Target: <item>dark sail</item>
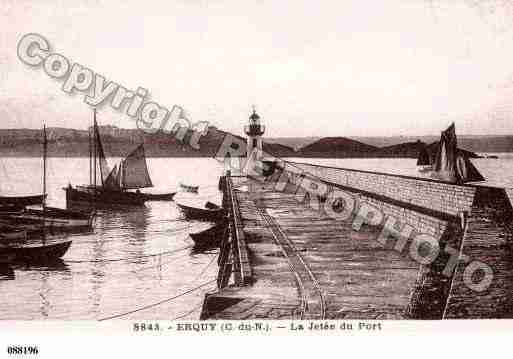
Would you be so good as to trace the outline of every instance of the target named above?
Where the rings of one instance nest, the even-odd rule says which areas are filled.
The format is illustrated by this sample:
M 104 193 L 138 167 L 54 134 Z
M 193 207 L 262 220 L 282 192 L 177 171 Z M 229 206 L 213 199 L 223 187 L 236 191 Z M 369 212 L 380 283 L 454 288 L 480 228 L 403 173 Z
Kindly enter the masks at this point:
M 99 163 L 100 177 L 102 185 L 105 185 L 105 183 L 111 171 L 106 160 L 105 154 L 103 148 L 98 128 L 96 121 L 95 120 L 94 127 L 96 146 L 96 155 Z
M 485 180 L 484 178 L 470 161 L 466 155 L 457 149 L 457 141 L 454 123 L 442 132 L 435 159 L 434 166 L 434 176 L 441 180 L 454 183 L 464 183 L 468 182 L 481 181 Z
M 124 160 L 120 160 L 117 173 L 116 178 L 115 180 L 118 185 L 119 188 L 121 188 L 122 184 L 122 178 L 121 180 L 122 172 L 122 171 Z
M 420 150 L 417 162 L 417 166 L 426 166 L 431 165 L 431 162 L 429 154 L 427 148 L 427 146 L 425 146 Z
M 104 187 L 109 189 L 118 190 L 120 189 L 119 174 L 118 168 L 116 164 L 114 167 L 107 177 L 104 183 Z
M 122 163 L 121 172 L 122 172 L 121 177 L 122 188 L 127 189 L 132 189 L 150 187 L 154 187 L 148 172 L 143 143 L 130 154 L 126 158 Z
M 435 159 L 434 166 L 435 176 L 442 180 L 450 182 L 457 182 L 456 173 L 456 164 L 457 142 L 454 123 L 442 132 Z
M 457 172 L 457 176 L 459 183 L 485 181 L 485 179 L 480 173 L 467 156 L 462 155 L 464 154 L 459 153 L 457 157 L 456 166 Z

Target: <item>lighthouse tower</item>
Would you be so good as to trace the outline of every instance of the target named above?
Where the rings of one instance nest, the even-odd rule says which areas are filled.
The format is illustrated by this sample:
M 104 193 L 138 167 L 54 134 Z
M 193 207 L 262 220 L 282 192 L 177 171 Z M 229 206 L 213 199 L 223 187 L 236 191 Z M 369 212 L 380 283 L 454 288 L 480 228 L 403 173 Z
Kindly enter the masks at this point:
M 265 131 L 265 126 L 261 124 L 260 120 L 260 116 L 256 112 L 253 106 L 253 112 L 249 118 L 249 124 L 245 126 L 244 130 L 247 135 L 247 156 L 253 156 L 250 160 L 255 161 L 262 160 L 263 155 L 262 146 L 262 136 Z

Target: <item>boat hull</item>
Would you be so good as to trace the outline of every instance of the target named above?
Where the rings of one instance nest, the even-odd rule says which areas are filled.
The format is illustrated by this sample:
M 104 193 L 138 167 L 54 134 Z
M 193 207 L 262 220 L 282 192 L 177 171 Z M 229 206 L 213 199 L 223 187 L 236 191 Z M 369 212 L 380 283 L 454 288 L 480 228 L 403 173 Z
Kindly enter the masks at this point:
M 33 205 L 38 205 L 42 203 L 46 195 L 34 195 L 32 196 L 0 196 L 0 206 L 14 206 L 23 207 Z
M 75 206 L 83 208 L 85 207 L 92 208 L 117 205 L 126 206 L 143 206 L 148 199 L 147 194 L 122 191 L 111 191 L 97 188 L 96 191 L 91 187 L 79 188 L 67 187 L 63 189 L 66 191 L 66 200 L 68 208 L 72 208 Z
M 192 207 L 181 204 L 177 204 L 178 206 L 184 214 L 187 219 L 205 221 L 213 221 L 215 222 L 223 220 L 225 217 L 225 213 L 224 209 L 220 208 L 216 209 L 208 209 Z
M 418 172 L 422 173 L 431 172 L 433 171 L 433 169 L 431 165 L 428 165 L 424 166 L 418 166 Z
M 50 243 L 25 244 L 21 245 L 6 245 L 0 246 L 0 256 L 4 257 L 8 257 L 15 262 L 43 262 L 59 260 L 68 250 L 72 242 L 71 240 Z
M 180 188 L 185 192 L 194 193 L 198 193 L 199 186 L 191 186 L 180 183 Z
M 146 196 L 146 200 L 149 201 L 172 201 L 174 197 L 176 194 L 176 192 L 172 192 L 174 193 L 160 194 L 152 194 L 148 193 L 144 194 Z
M 191 233 L 189 234 L 191 238 L 194 242 L 194 248 L 197 250 L 207 249 L 220 247 L 227 227 L 226 223 L 222 223 L 214 226 L 206 230 L 196 233 Z
M 26 240 L 27 236 L 27 231 L 11 226 L 0 226 L 0 241 L 21 241 Z
M 36 210 L 28 209 L 19 213 L 9 213 L 11 214 L 0 213 L 0 224 L 7 228 L 11 227 L 20 230 L 26 230 L 28 237 L 43 231 L 51 233 L 82 231 L 93 229 L 94 215 L 91 213 L 84 213 L 50 207 L 44 210 Z M 15 231 L 4 231 L 2 235 L 12 235 Z

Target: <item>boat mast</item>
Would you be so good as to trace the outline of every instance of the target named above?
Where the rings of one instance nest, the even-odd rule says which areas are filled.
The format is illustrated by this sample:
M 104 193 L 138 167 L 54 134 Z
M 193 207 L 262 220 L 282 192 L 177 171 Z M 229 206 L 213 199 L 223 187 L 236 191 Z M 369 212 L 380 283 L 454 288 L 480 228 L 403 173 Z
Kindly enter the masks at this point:
M 96 141 L 97 139 L 96 112 L 96 108 L 94 108 L 93 111 L 93 163 L 94 171 L 93 178 L 94 176 L 93 183 L 93 194 L 94 210 L 96 210 L 96 192 L 97 172 L 96 174 L 97 168 L 97 160 L 96 162 L 97 154 L 97 145 Z
M 97 171 L 96 165 L 97 147 L 96 138 L 97 140 L 96 127 L 96 108 L 94 108 L 93 111 L 93 147 L 94 169 L 94 173 L 93 177 L 94 177 L 93 181 L 95 192 L 96 190 L 96 175 L 97 177 L 96 169 Z
M 90 180 L 89 184 L 91 187 L 93 183 L 92 178 L 92 139 L 91 130 L 90 128 L 88 132 L 89 140 L 89 144 L 88 142 L 89 148 L 89 176 Z
M 46 126 L 44 122 L 43 125 L 43 189 L 42 212 L 42 226 L 43 244 L 45 241 L 45 225 L 46 205 L 46 178 L 47 156 L 47 143 Z

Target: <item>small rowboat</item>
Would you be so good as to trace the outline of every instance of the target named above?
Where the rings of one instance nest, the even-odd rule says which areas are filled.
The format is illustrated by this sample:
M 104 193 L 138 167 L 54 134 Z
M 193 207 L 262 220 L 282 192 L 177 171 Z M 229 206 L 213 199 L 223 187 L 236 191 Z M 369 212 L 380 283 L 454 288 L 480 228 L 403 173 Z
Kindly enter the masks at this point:
M 174 197 L 176 194 L 176 192 L 172 192 L 174 193 L 160 194 L 156 194 L 146 193 L 145 196 L 148 202 L 149 201 L 172 201 Z
M 189 234 L 194 242 L 194 248 L 198 250 L 199 249 L 201 250 L 219 247 L 221 243 L 228 225 L 224 222 L 215 225 L 207 229 L 200 232 L 194 233 Z
M 206 221 L 212 221 L 216 222 L 221 220 L 225 218 L 225 213 L 224 209 L 218 206 L 214 206 L 217 208 L 211 208 L 203 207 L 205 208 L 194 207 L 188 206 L 183 204 L 177 203 L 178 206 L 182 211 L 187 219 L 199 220 Z
M 430 165 L 426 165 L 428 166 L 418 166 L 418 172 L 423 173 L 428 172 L 432 172 L 433 170 L 432 166 Z
M 30 196 L 0 196 L 0 206 L 17 206 L 22 207 L 34 205 L 41 205 L 46 195 L 32 195 Z
M 0 208 L 0 215 L 5 214 L 11 214 L 20 213 L 24 211 L 25 207 L 21 206 L 13 205 L 1 205 Z
M 11 253 L 1 253 L 0 251 L 0 278 L 3 274 L 4 269 L 10 269 L 9 267 L 5 268 L 5 265 L 8 264 L 12 263 L 15 259 L 15 255 Z
M 72 241 L 68 239 L 47 239 L 47 233 L 54 228 L 68 229 L 78 227 L 84 227 L 91 228 L 94 215 L 91 213 L 87 214 L 68 210 L 46 207 L 46 173 L 47 145 L 46 128 L 44 125 L 43 130 L 44 139 L 43 144 L 43 195 L 35 198 L 29 197 L 18 197 L 16 201 L 12 202 L 4 200 L 7 206 L 22 207 L 31 204 L 42 204 L 42 210 L 25 209 L 14 213 L 10 211 L 1 211 L 0 222 L 4 227 L 0 244 L 0 258 L 10 258 L 14 261 L 30 263 L 35 262 L 46 262 L 55 261 L 62 257 L 70 247 Z M 41 234 L 41 241 L 28 239 L 28 231 L 35 236 Z
M 67 252 L 72 242 L 71 240 L 52 240 L 54 241 L 42 242 L 24 243 L 20 244 L 14 243 L 0 244 L 0 257 L 12 258 L 12 261 L 19 262 L 26 262 L 30 263 L 35 262 L 49 262 L 58 260 Z
M 15 274 L 14 270 L 10 265 L 14 260 L 14 255 L 4 255 L 0 254 L 0 280 L 14 280 L 15 278 Z
M 197 193 L 198 193 L 199 186 L 192 186 L 181 183 L 180 182 L 180 187 L 184 192 Z
M 209 201 L 207 201 L 205 205 L 205 208 L 212 210 L 220 209 L 221 207 Z
M 17 226 L 17 227 L 30 230 L 39 228 L 43 226 L 48 230 L 53 231 L 63 231 L 88 230 L 92 228 L 95 214 L 76 211 L 67 210 L 51 207 L 47 207 L 43 210 L 35 209 L 27 209 L 21 212 L 11 213 L 6 213 L 0 212 L 0 223 L 9 226 Z
M 27 239 L 27 232 L 26 230 L 14 227 L 13 226 L 3 225 L 4 226 L 0 226 L 0 243 L 4 243 L 7 241 L 23 241 Z

